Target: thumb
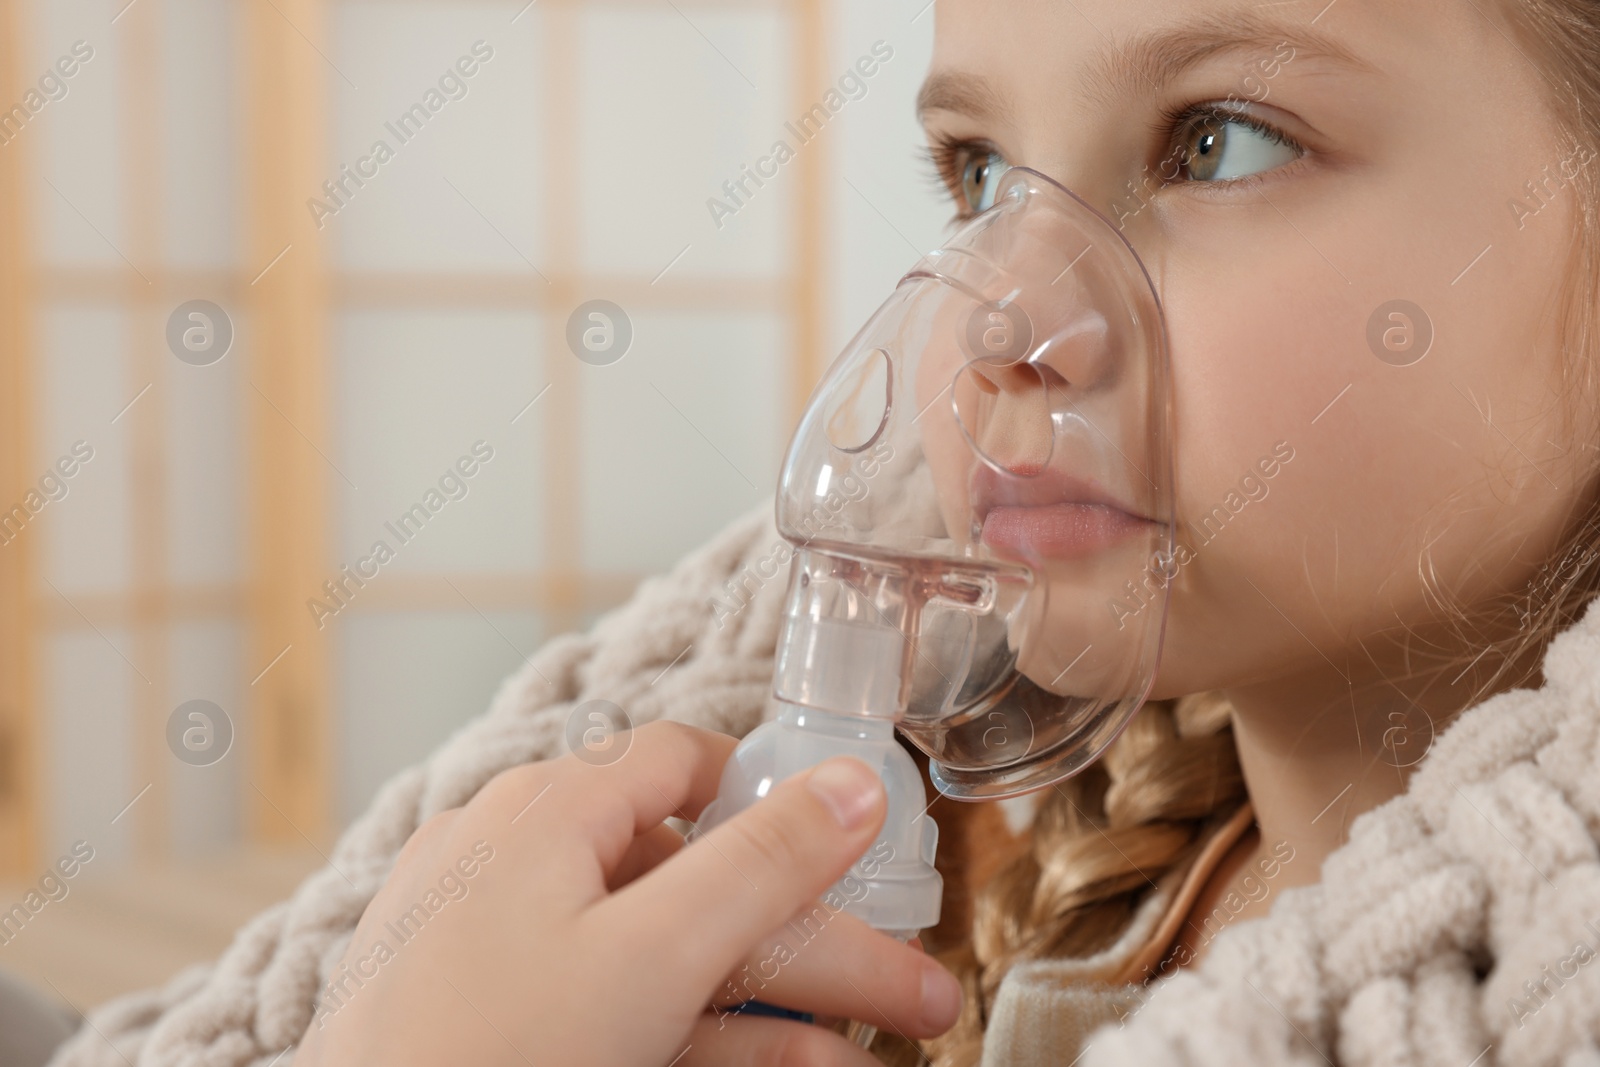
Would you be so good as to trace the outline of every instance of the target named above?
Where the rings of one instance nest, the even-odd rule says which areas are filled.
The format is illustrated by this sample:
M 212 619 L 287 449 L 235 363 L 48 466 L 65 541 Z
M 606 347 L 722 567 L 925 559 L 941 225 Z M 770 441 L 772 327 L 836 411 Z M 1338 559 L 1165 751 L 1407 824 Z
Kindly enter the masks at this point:
M 660 974 L 676 974 L 674 984 L 685 992 L 709 990 L 767 936 L 841 877 L 876 838 L 886 815 L 887 796 L 878 773 L 857 758 L 836 756 L 780 782 L 768 795 L 680 851 L 651 872 L 595 906 L 593 911 L 609 911 L 600 928 L 622 931 L 634 947 L 662 953 Z

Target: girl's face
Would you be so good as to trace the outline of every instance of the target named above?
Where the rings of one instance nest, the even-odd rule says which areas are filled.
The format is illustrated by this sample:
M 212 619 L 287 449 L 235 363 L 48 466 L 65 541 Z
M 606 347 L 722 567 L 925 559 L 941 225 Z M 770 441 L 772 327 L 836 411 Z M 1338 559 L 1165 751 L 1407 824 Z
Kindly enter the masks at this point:
M 1073 0 L 940 0 L 934 61 L 920 101 L 928 136 L 960 214 L 987 208 L 997 174 L 1008 164 L 1032 166 L 1067 186 L 1120 226 L 1144 261 L 1163 303 L 1170 340 L 1178 541 L 1191 550 L 1174 583 L 1163 661 L 1152 699 L 1258 682 L 1333 665 L 1339 675 L 1398 675 L 1399 643 L 1377 637 L 1427 631 L 1442 601 L 1467 607 L 1524 590 L 1588 494 L 1595 427 L 1587 402 L 1563 391 L 1563 360 L 1555 315 L 1576 227 L 1576 171 L 1600 164 L 1561 144 L 1531 52 L 1492 4 L 1470 0 L 1344 0 L 1265 5 L 1239 0 Z

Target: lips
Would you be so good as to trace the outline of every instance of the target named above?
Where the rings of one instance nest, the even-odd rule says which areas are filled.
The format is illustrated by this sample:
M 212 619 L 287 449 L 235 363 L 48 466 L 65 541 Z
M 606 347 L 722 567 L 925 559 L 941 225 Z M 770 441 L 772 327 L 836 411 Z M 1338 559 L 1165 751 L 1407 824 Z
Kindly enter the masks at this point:
M 1002 555 L 1025 560 L 1031 557 L 1072 558 L 1101 550 L 1138 533 L 1148 533 L 1156 523 L 1089 480 L 1052 470 L 1032 471 L 1019 469 L 1014 478 L 982 465 L 974 474 L 974 520 L 982 526 L 981 542 Z

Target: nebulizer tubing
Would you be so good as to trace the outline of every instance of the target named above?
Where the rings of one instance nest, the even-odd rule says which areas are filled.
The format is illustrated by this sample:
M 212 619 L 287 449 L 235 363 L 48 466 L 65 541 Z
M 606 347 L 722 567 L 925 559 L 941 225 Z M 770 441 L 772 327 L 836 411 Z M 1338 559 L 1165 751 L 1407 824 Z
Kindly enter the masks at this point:
M 889 806 L 879 838 L 820 902 L 905 941 L 939 921 L 943 881 L 934 864 L 938 834 L 920 772 L 895 732 L 929 756 L 930 777 L 940 792 L 957 800 L 997 799 L 1050 786 L 1094 762 L 1143 703 L 1154 684 L 1174 568 L 1171 412 L 1165 331 L 1154 285 L 1124 233 L 1078 196 L 1035 170 L 1013 166 L 1001 180 L 995 203 L 914 267 L 831 366 L 813 393 L 785 456 L 776 502 L 777 529 L 794 546 L 767 719 L 740 742 L 694 832 L 697 837 L 765 795 L 776 782 L 838 754 L 856 757 L 875 769 L 884 781 Z M 864 1048 L 874 1029 L 856 1022 L 849 1033 Z

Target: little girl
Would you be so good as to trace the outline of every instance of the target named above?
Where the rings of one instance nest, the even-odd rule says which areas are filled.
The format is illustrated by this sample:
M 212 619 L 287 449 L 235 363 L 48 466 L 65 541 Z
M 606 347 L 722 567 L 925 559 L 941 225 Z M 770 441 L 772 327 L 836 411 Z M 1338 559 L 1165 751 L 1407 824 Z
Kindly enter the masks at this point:
M 671 1065 L 876 1062 L 822 1022 L 854 1018 L 880 1027 L 877 1058 L 946 1065 L 1199 1063 L 1600 1065 L 1600 790 L 1600 615 L 1583 613 L 1595 590 L 1597 416 L 1592 321 L 1600 295 L 1600 5 L 1591 0 L 1190 0 L 939 0 L 935 58 L 918 102 L 935 163 L 961 217 L 985 210 L 1006 167 L 1028 165 L 1075 191 L 1122 231 L 1143 260 L 1162 301 L 1170 339 L 1179 542 L 1185 543 L 1152 699 L 1099 763 L 1028 805 L 937 804 L 947 896 L 943 922 L 906 947 L 841 913 L 799 953 L 775 953 L 773 934 L 859 859 L 884 819 L 883 791 L 863 765 L 841 757 L 777 785 L 768 798 L 688 847 L 665 819 L 698 816 L 735 741 L 757 723 L 768 685 L 779 582 L 711 626 L 710 598 L 775 543 L 769 508 L 744 520 L 587 634 L 557 640 L 504 688 L 489 715 L 389 788 L 297 899 L 251 925 L 215 970 L 99 1014 L 57 1063 L 114 1063 L 106 1039 L 147 1063 L 266 1064 L 293 1045 L 296 1064 Z M 558 755 L 566 717 L 588 698 L 616 700 L 640 723 L 614 762 Z M 749 998 L 817 1021 L 733 1008 Z

